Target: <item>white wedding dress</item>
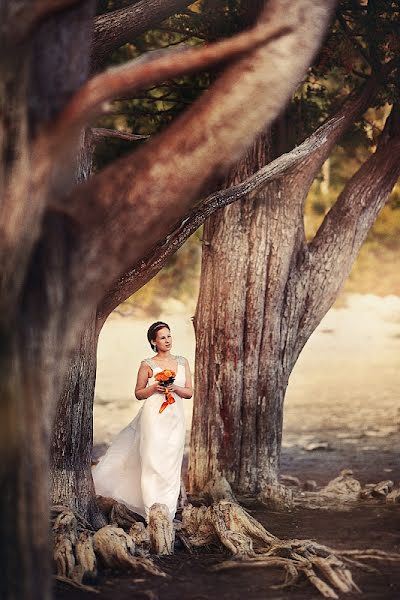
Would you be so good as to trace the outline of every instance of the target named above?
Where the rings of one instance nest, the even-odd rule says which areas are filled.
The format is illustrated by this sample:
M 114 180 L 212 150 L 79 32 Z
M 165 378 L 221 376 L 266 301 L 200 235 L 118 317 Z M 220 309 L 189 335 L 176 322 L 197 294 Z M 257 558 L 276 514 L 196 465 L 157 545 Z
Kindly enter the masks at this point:
M 181 471 L 185 438 L 185 422 L 183 400 L 177 393 L 172 392 L 175 402 L 167 406 L 160 415 L 159 410 L 165 398 L 164 393 L 156 392 L 141 402 L 143 403 L 137 415 L 114 439 L 111 445 L 92 471 L 96 494 L 113 498 L 123 503 L 129 508 L 143 517 L 148 523 L 149 509 L 154 502 L 167 504 L 172 518 L 175 516 L 180 489 Z M 185 387 L 185 365 L 183 357 L 173 356 L 178 364 L 175 381 L 176 386 Z M 153 376 L 148 381 L 148 385 L 155 383 L 155 373 L 164 370 L 151 359 L 144 359 L 153 371 Z

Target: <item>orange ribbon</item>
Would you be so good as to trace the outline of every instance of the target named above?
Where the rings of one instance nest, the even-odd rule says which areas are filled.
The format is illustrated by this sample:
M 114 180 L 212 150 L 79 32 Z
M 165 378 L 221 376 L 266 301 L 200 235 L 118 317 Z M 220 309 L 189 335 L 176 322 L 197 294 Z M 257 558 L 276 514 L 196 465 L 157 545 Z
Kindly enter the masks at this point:
M 159 410 L 159 413 L 162 413 L 165 408 L 170 404 L 175 403 L 175 400 L 170 392 L 166 389 L 165 392 L 166 399 L 165 400 L 162 404 Z

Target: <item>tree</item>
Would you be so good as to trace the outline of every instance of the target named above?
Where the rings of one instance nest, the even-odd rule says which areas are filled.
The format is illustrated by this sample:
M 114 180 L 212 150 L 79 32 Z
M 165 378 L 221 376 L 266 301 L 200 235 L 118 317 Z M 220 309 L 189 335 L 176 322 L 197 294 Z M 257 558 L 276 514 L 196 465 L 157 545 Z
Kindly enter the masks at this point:
M 196 387 L 189 468 L 189 484 L 192 491 L 201 490 L 209 479 L 225 476 L 234 489 L 243 493 L 265 492 L 279 498 L 280 488 L 278 481 L 282 431 L 284 397 L 290 374 L 304 345 L 334 301 L 370 228 L 400 175 L 398 107 L 394 107 L 374 152 L 348 182 L 311 242 L 307 242 L 304 231 L 304 204 L 311 185 L 334 146 L 348 130 L 376 100 L 380 87 L 397 64 L 392 53 L 382 55 L 382 48 L 388 48 L 388 37 L 394 36 L 390 24 L 396 21 L 397 9 L 382 3 L 380 11 L 371 12 L 370 2 L 356 24 L 358 40 L 364 19 L 370 41 L 364 35 L 362 45 L 354 50 L 364 63 L 357 76 L 367 80 L 360 91 L 355 90 L 339 110 L 296 148 L 267 164 L 276 154 L 277 139 L 260 137 L 228 179 L 226 187 L 247 177 L 247 197 L 213 215 L 205 224 L 200 291 L 195 317 L 196 345 L 195 376 Z M 355 32 L 348 14 L 348 3 L 342 3 L 338 18 L 344 27 L 345 39 L 353 40 Z M 334 62 L 337 55 L 329 55 L 333 37 L 338 45 L 338 26 L 337 22 L 318 59 Z M 387 84 L 383 89 L 386 99 L 391 88 Z M 371 63 L 373 74 L 363 74 Z M 350 64 L 350 71 L 357 68 L 358 60 Z
M 202 195 L 205 188 L 245 151 L 255 135 L 274 119 L 308 66 L 323 34 L 333 2 L 273 0 L 263 12 L 257 25 L 247 32 L 210 46 L 154 56 L 96 75 L 86 81 L 89 71 L 94 2 L 70 0 L 19 2 L 17 12 L 12 0 L 4 0 L 1 5 L 1 99 L 3 116 L 1 130 L 1 283 L 1 393 L 3 414 L 1 444 L 1 517 L 2 521 L 1 556 L 4 572 L 0 586 L 3 598 L 50 598 L 49 494 L 48 487 L 50 437 L 58 399 L 71 354 L 79 342 L 81 331 L 112 284 L 148 253 L 155 240 L 162 240 Z M 105 109 L 107 102 L 166 78 L 229 60 L 233 61 L 205 96 L 165 131 L 131 155 L 122 157 L 85 182 L 76 183 L 76 162 L 82 129 Z M 304 52 L 297 52 L 300 42 Z

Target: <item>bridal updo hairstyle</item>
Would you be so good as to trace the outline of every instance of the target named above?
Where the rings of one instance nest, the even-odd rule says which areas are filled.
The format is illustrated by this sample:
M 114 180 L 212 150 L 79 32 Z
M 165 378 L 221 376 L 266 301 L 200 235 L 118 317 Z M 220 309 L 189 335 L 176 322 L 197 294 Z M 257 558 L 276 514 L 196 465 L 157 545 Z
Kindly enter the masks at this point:
M 163 328 L 166 327 L 169 331 L 170 329 L 169 325 L 164 322 L 158 321 L 157 321 L 150 326 L 147 333 L 147 338 L 153 351 L 156 353 L 157 349 L 156 345 L 152 343 L 152 340 L 155 340 L 158 331 Z

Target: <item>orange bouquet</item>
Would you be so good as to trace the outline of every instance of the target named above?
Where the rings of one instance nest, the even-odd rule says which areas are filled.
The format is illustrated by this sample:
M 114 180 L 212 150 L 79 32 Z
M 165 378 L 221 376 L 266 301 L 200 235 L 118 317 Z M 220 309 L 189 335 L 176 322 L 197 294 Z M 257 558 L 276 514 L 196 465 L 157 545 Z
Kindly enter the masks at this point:
M 160 408 L 158 413 L 162 413 L 165 408 L 170 404 L 174 403 L 175 400 L 171 393 L 167 388 L 168 385 L 174 382 L 176 374 L 173 370 L 166 369 L 156 374 L 155 377 L 156 381 L 162 386 L 165 387 L 165 399 Z

